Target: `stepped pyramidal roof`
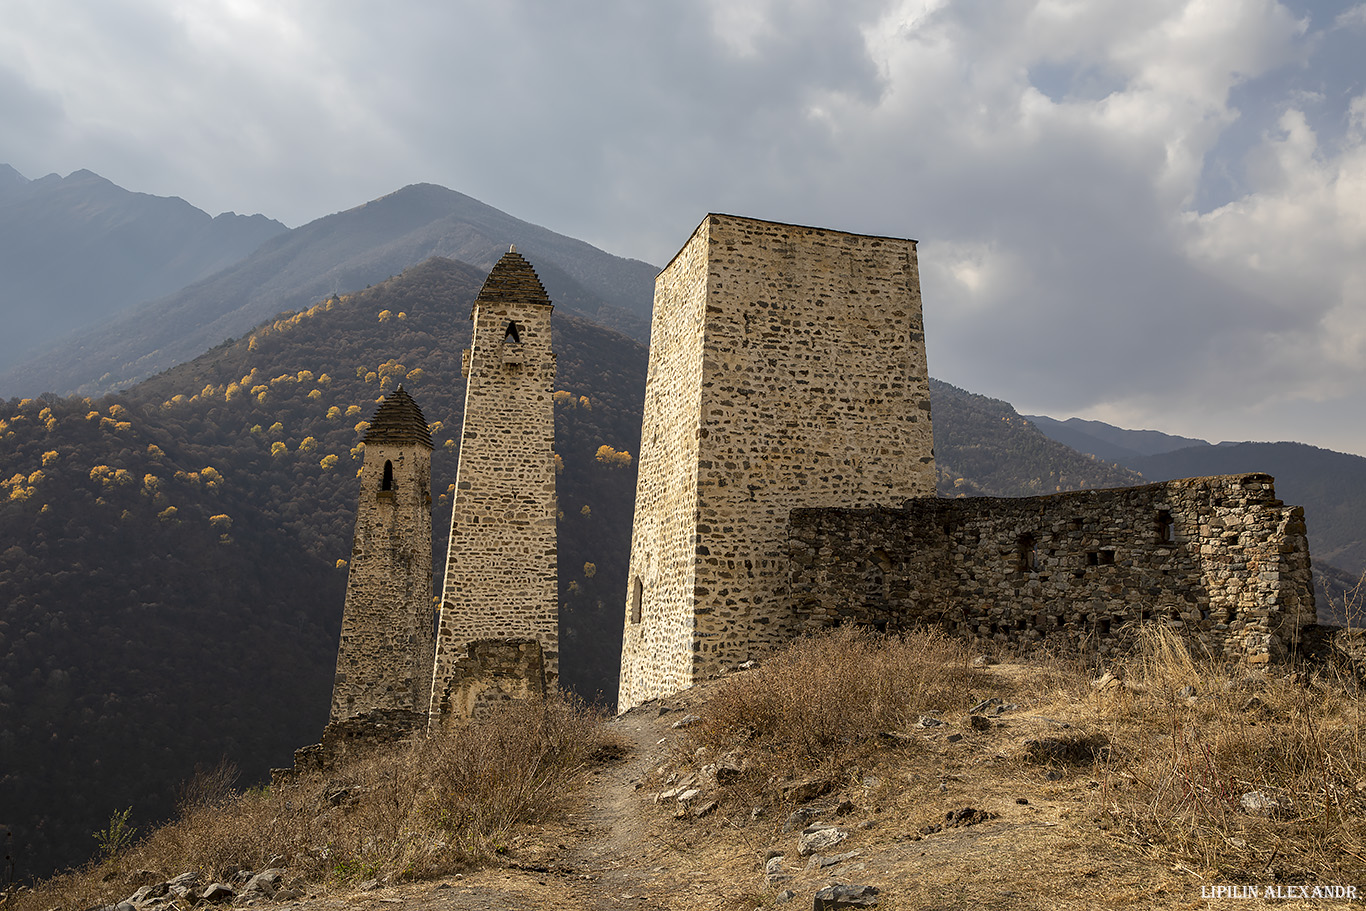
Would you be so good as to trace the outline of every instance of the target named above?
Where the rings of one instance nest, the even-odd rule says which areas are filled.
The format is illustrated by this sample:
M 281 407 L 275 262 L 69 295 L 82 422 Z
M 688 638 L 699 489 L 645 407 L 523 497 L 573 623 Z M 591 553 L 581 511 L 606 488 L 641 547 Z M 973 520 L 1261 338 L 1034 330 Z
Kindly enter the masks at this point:
M 401 385 L 386 397 L 377 410 L 363 438 L 364 443 L 409 444 L 418 443 L 430 450 L 434 448 L 429 428 L 422 411 Z
M 478 295 L 476 303 L 542 303 L 550 307 L 552 303 L 531 264 L 513 248 L 503 255 L 490 272 Z

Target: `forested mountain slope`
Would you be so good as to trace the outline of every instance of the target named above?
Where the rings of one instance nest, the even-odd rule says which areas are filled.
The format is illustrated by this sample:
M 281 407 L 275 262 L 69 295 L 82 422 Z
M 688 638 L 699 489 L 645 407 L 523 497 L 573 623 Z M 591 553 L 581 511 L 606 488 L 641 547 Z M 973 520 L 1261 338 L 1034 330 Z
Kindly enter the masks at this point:
M 383 285 L 267 323 L 249 335 L 114 397 L 22 400 L 0 410 L 0 605 L 0 824 L 13 826 L 20 871 L 39 872 L 84 858 L 112 810 L 132 805 L 134 823 L 167 815 L 176 786 L 199 764 L 230 758 L 252 782 L 319 734 L 326 717 L 353 525 L 360 437 L 380 395 L 402 382 L 434 425 L 434 539 L 444 545 L 463 404 L 460 351 L 469 341 L 469 311 L 485 273 L 467 265 L 435 259 Z M 634 481 L 633 459 L 597 455 L 602 445 L 635 456 L 646 366 L 644 347 L 608 330 L 557 312 L 556 449 L 565 466 L 559 478 L 563 680 L 583 695 L 614 694 Z

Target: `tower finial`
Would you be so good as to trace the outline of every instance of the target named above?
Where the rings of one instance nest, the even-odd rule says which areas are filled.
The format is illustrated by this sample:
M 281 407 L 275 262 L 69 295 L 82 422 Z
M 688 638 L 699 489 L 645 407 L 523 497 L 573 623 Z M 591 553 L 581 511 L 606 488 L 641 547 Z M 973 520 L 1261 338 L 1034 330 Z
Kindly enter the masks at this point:
M 515 244 L 511 244 L 510 246 L 509 253 L 516 253 L 516 249 Z

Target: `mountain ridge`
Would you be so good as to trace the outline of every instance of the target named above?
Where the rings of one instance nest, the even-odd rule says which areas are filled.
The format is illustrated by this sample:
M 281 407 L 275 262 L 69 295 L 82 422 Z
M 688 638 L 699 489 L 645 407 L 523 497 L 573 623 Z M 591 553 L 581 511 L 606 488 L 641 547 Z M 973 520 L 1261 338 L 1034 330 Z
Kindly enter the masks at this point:
M 614 256 L 585 243 L 521 220 L 456 191 L 430 184 L 414 184 L 347 210 L 329 215 L 267 240 L 246 257 L 186 287 L 67 336 L 61 343 L 0 376 L 0 388 L 9 394 L 36 394 L 42 390 L 68 394 L 102 394 L 124 387 L 191 358 L 281 311 L 300 309 L 329 294 L 376 284 L 436 254 L 487 269 L 513 243 L 535 261 L 550 294 L 565 309 L 577 310 L 640 340 L 647 338 L 655 266 Z
M 0 371 L 11 371 L 30 354 L 56 342 L 63 335 L 106 319 L 124 308 L 175 291 L 244 257 L 269 238 L 288 229 L 263 215 L 244 216 L 226 212 L 214 217 L 178 197 L 161 197 L 129 191 L 88 170 L 78 170 L 65 177 L 52 174 L 31 182 L 10 166 L 0 173 L 0 274 L 6 278 L 0 290 L 0 311 L 6 315 L 7 331 L 0 339 Z

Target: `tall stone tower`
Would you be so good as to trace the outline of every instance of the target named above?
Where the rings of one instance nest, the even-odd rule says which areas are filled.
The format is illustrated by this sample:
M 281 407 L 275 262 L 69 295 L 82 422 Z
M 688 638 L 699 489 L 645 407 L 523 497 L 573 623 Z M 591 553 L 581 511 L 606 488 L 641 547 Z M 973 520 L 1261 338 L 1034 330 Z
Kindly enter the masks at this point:
M 420 727 L 425 718 L 432 655 L 431 438 L 425 417 L 402 385 L 382 401 L 366 433 L 360 495 L 331 707 L 330 725 L 378 713 L 391 716 L 389 720 Z
M 899 505 L 904 498 L 934 495 L 935 482 L 928 384 L 915 242 L 712 214 L 706 218 L 656 281 L 625 623 L 618 710 L 669 693 L 796 635 L 794 607 L 785 597 L 788 563 L 785 555 L 789 512 L 796 507 Z
M 555 360 L 551 345 L 551 302 L 531 265 L 514 249 L 500 259 L 487 278 L 474 304 L 472 347 L 463 353 L 467 388 L 447 560 L 431 686 L 430 711 L 433 722 L 446 715 L 468 713 L 469 707 L 455 692 L 471 675 L 468 663 L 501 653 L 488 640 L 515 646 L 520 657 L 507 659 L 509 676 L 523 673 L 528 645 L 537 653 L 530 663 L 544 667 L 545 685 L 554 685 L 558 675 L 558 612 L 553 400 Z

